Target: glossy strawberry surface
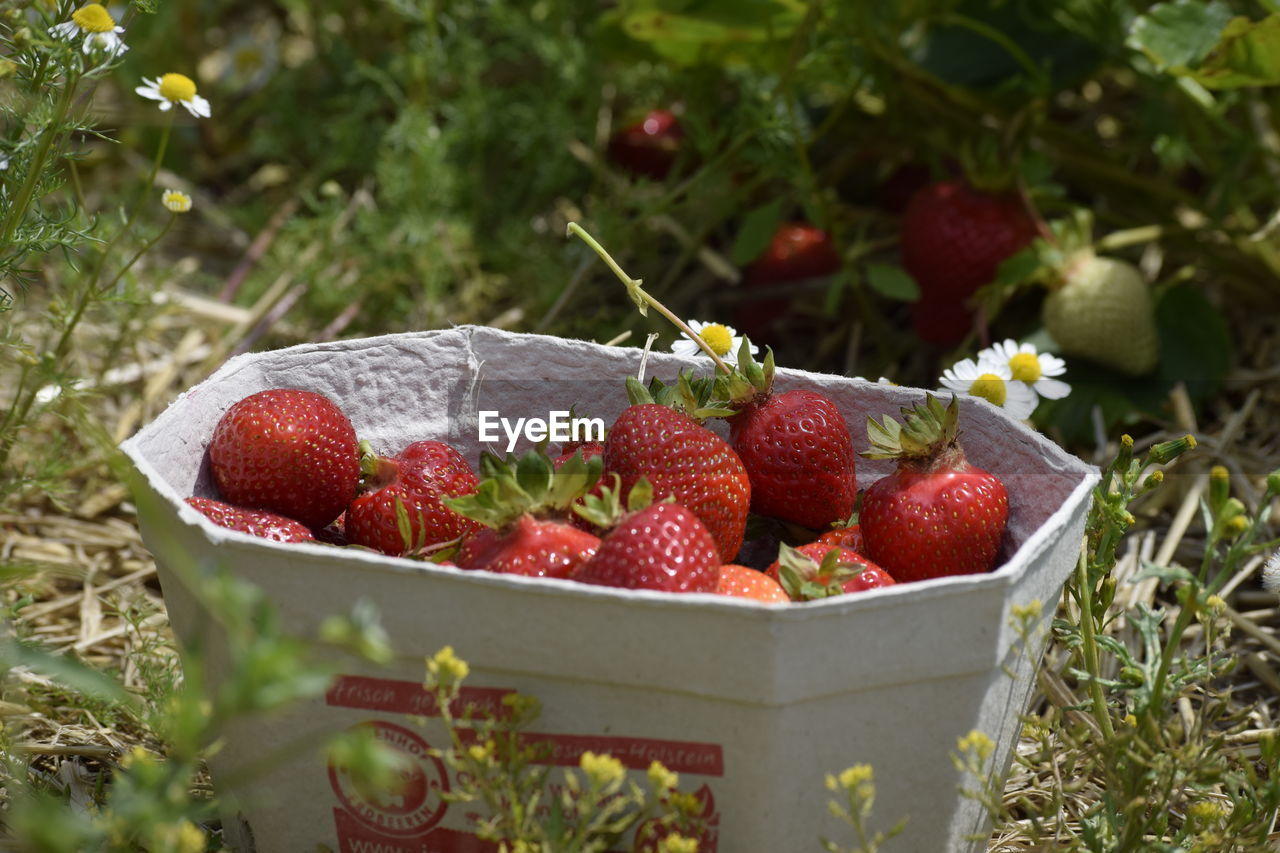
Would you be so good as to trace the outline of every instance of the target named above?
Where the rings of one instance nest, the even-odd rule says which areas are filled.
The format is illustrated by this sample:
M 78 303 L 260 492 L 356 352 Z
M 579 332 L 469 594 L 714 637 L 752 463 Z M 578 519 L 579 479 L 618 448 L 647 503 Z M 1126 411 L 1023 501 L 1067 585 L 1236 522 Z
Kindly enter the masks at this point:
M 800 389 L 771 394 L 731 418 L 730 442 L 741 459 L 751 483 L 751 511 L 818 530 L 849 517 L 856 502 L 855 453 L 845 419 L 831 399 L 818 392 Z
M 853 572 L 852 576 L 842 579 L 839 584 L 846 594 L 895 584 L 897 579 L 880 566 L 867 557 L 850 549 L 837 545 L 820 542 L 812 542 L 794 549 L 809 558 L 816 564 L 821 564 L 829 552 L 835 550 L 841 568 Z M 780 562 L 773 562 L 765 571 L 766 576 L 780 581 Z M 830 582 L 831 578 L 820 571 L 811 580 L 820 585 Z
M 620 415 L 608 434 L 604 454 L 604 478 L 611 483 L 613 473 L 619 474 L 623 496 L 627 496 L 640 477 L 645 477 L 653 487 L 653 499 L 657 501 L 670 497 L 694 513 L 704 524 L 716 543 L 724 562 L 731 561 L 741 548 L 751 499 L 751 485 L 741 459 L 727 442 L 686 415 L 659 404 L 642 404 L 629 407 Z
M 1020 198 L 1014 193 L 993 194 L 974 189 L 965 181 L 943 181 L 928 185 L 914 195 L 902 219 L 900 234 L 903 266 L 915 279 L 924 297 L 935 297 L 958 303 L 971 296 L 978 288 L 994 279 L 999 264 L 1032 242 L 1038 231 Z
M 750 599 L 767 603 L 786 603 L 791 600 L 777 580 L 758 570 L 736 564 L 726 564 L 721 566 L 715 591 L 717 594 Z
M 219 526 L 278 542 L 291 543 L 315 541 L 315 537 L 306 526 L 292 519 L 267 511 L 240 508 L 220 501 L 201 497 L 186 498 L 187 503 Z
M 820 535 L 816 541 L 823 544 L 836 545 L 846 548 L 860 554 L 866 554 L 866 548 L 865 541 L 860 524 L 854 524 L 846 527 L 838 527 L 827 531 Z
M 1007 520 L 1009 507 L 1007 491 L 999 478 L 964 461 L 962 455 L 957 463 L 954 459 L 925 467 L 904 460 L 895 472 L 873 483 L 866 491 L 859 518 L 866 542 L 868 555 L 901 582 L 988 571 L 994 566 Z
M 485 528 L 467 537 L 456 556 L 456 564 L 463 568 L 540 577 L 566 578 L 583 562 L 595 553 L 601 541 L 598 537 L 558 520 L 540 520 L 524 514 L 505 531 Z
M 441 500 L 475 493 L 479 480 L 468 462 L 453 448 L 438 441 L 419 441 L 409 445 L 395 457 L 383 457 L 377 484 L 352 502 L 346 513 L 345 533 L 351 542 L 392 555 L 400 555 L 420 548 L 453 540 L 479 529 L 479 523 L 458 514 L 444 505 Z M 410 537 L 407 543 L 398 523 L 397 502 L 404 507 L 410 527 Z
M 270 389 L 250 395 L 229 407 L 216 425 L 208 450 L 211 470 L 221 498 L 233 505 L 279 513 L 318 530 L 333 521 L 355 496 L 359 478 L 359 456 L 356 434 L 350 421 L 335 403 L 320 393 L 296 389 Z
M 715 592 L 721 564 L 716 545 L 709 532 L 695 514 L 677 503 L 657 503 L 630 515 L 603 539 L 596 553 L 579 567 L 572 578 L 585 583 L 633 589 L 650 589 L 671 592 Z
M 795 281 L 832 274 L 840 268 L 840 258 L 827 231 L 805 222 L 784 222 L 778 226 L 767 249 L 743 270 L 743 283 L 749 285 Z
M 663 180 L 670 171 L 679 153 L 684 134 L 683 129 L 675 115 L 668 110 L 652 110 L 639 121 L 618 130 L 610 137 L 607 148 L 607 155 L 610 161 L 629 172 L 656 180 Z

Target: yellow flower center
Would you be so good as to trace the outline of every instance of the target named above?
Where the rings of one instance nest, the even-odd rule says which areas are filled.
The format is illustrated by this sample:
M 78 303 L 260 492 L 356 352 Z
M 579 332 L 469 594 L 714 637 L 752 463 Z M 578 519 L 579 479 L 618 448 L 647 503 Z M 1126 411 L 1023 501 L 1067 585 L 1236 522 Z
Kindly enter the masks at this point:
M 1042 373 L 1038 357 L 1031 353 L 1025 353 L 1019 352 L 1009 359 L 1009 364 L 1013 379 L 1031 384 L 1041 378 Z
M 732 335 L 724 325 L 718 324 L 711 324 L 704 327 L 698 335 L 718 356 L 724 356 L 728 354 L 732 345 Z
M 1005 380 L 993 373 L 984 373 L 974 381 L 969 390 L 971 395 L 983 398 L 998 406 L 1003 406 L 1007 396 L 1007 389 Z
M 183 102 L 192 100 L 196 94 L 196 85 L 191 79 L 184 75 L 176 73 L 167 73 L 160 79 L 159 91 L 160 95 L 170 101 Z
M 102 5 L 95 3 L 85 5 L 72 14 L 72 20 L 82 31 L 94 33 L 101 33 L 113 31 L 116 25 L 115 21 Z

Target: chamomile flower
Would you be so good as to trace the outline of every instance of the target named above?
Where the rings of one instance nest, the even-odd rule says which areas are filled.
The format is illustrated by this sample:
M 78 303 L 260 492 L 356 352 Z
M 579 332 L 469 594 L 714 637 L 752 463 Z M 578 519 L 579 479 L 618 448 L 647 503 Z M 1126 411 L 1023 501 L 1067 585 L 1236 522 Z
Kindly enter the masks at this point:
M 1060 399 L 1070 394 L 1070 387 L 1067 383 L 1051 378 L 1062 375 L 1065 371 L 1065 362 L 1061 359 L 1046 353 L 1038 354 L 1034 345 L 1030 343 L 1019 344 L 1010 338 L 978 353 L 978 358 L 1006 363 L 1009 367 L 1013 380 L 1030 386 L 1038 396 L 1048 399 Z
M 1264 588 L 1271 592 L 1280 593 L 1280 551 L 1276 551 L 1266 562 L 1262 571 L 1262 584 Z
M 1026 419 L 1034 410 L 1039 399 L 1031 387 L 1020 381 L 1014 381 L 1008 364 L 984 358 L 976 362 L 972 359 L 964 359 L 945 371 L 940 383 L 949 390 L 983 398 L 1000 407 L 1013 418 L 1020 420 Z
M 695 320 L 689 320 L 688 325 L 719 357 L 736 359 L 745 339 L 737 334 L 733 327 L 717 323 L 705 323 Z M 685 336 L 672 344 L 671 348 L 674 353 L 686 356 L 693 356 L 704 352 L 696 343 Z M 749 351 L 753 355 L 758 354 L 758 347 L 752 344 Z
M 180 213 L 186 213 L 190 211 L 193 203 L 191 196 L 180 191 L 169 189 L 164 191 L 161 200 L 164 207 L 175 214 Z
M 83 34 L 84 40 L 82 49 L 86 55 L 96 50 L 106 51 L 112 58 L 128 50 L 120 36 L 125 29 L 118 25 L 103 5 L 96 3 L 90 3 L 81 7 L 71 14 L 71 20 L 54 26 L 49 30 L 50 34 L 63 39 L 72 40 Z
M 187 76 L 176 73 L 168 73 L 154 80 L 143 79 L 146 85 L 137 87 L 134 91 L 143 97 L 161 102 L 158 107 L 163 111 L 167 111 L 175 104 L 179 104 L 186 108 L 189 113 L 198 118 L 208 118 L 211 114 L 209 102 L 197 94 L 196 84 Z

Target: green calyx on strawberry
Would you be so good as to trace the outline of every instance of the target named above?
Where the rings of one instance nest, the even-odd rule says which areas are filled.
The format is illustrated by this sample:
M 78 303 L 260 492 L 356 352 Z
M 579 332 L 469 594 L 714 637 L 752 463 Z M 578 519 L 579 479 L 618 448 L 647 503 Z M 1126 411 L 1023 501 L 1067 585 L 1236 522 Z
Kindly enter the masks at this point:
M 235 403 L 218 419 L 208 449 L 211 472 L 221 498 L 235 506 L 272 512 L 298 521 L 315 530 L 330 524 L 355 496 L 360 472 L 356 433 L 349 419 L 333 401 L 318 392 L 296 389 L 269 389 L 249 395 Z
M 650 589 L 671 592 L 715 592 L 718 582 L 721 562 L 716 541 L 697 515 L 685 507 L 670 500 L 651 504 L 624 514 L 602 541 L 596 553 L 578 567 L 571 578 L 584 583 L 632 589 Z M 638 484 L 641 495 L 632 505 L 637 506 L 647 502 L 646 487 Z
M 532 449 L 519 458 L 502 459 L 489 453 L 482 456 L 480 466 L 485 477 L 474 494 L 443 501 L 450 509 L 487 527 L 468 536 L 461 544 L 455 559 L 459 567 L 542 577 L 566 578 L 599 546 L 599 538 L 570 524 L 568 518 L 573 506 L 594 487 L 600 476 L 603 461 L 597 456 L 587 459 L 580 450 L 557 466 L 541 452 Z
M 778 560 L 766 570 L 766 575 L 777 579 L 792 601 L 816 600 L 895 584 L 895 580 L 879 566 L 863 556 L 847 548 L 815 542 L 795 549 L 781 542 Z
M 449 546 L 480 527 L 478 523 L 455 512 L 443 503 L 448 499 L 474 493 L 478 485 L 478 478 L 467 461 L 452 447 L 439 441 L 420 441 L 409 444 L 397 456 L 379 456 L 368 442 L 361 442 L 363 490 L 346 511 L 345 532 L 349 542 L 396 556 L 427 554 Z
M 772 351 L 767 349 L 763 364 L 756 362 L 746 345 L 739 349 L 739 368 L 719 378 L 719 393 L 736 412 L 729 418 L 730 442 L 742 460 L 752 484 L 752 511 L 816 530 L 851 516 L 856 504 L 856 456 L 846 421 L 833 400 L 814 390 L 798 389 L 778 393 L 773 390 L 774 366 Z
M 1009 502 L 1006 488 L 997 477 L 968 463 L 958 441 L 959 404 L 955 396 L 946 408 L 934 395 L 926 395 L 926 401 L 912 409 L 902 408 L 903 424 L 886 415 L 881 424 L 868 416 L 868 432 L 871 448 L 862 455 L 875 459 L 897 459 L 897 470 L 867 487 L 860 509 L 860 523 L 868 556 L 900 582 L 952 575 L 986 572 L 993 568 L 1008 521 Z

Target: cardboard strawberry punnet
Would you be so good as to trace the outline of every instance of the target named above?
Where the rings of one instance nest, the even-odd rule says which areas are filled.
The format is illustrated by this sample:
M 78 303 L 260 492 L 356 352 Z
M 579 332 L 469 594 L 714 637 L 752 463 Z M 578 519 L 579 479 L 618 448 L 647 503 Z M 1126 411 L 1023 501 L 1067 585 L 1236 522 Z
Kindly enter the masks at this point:
M 629 405 L 618 378 L 638 373 L 641 351 L 475 327 L 448 330 L 297 347 L 238 357 L 183 396 L 124 446 L 162 508 L 141 518 L 143 535 L 156 556 L 171 621 L 184 645 L 201 642 L 212 683 L 224 676 L 215 626 L 202 616 L 175 568 L 221 564 L 267 591 L 290 630 L 312 637 L 323 619 L 363 597 L 375 603 L 399 657 L 386 667 L 347 661 L 324 697 L 234 729 L 211 763 L 215 785 L 295 740 L 360 725 L 408 756 L 419 784 L 386 798 L 361 789 L 318 751 L 297 754 L 242 791 L 226 817 L 227 838 L 259 851 L 314 849 L 477 850 L 466 806 L 444 802 L 439 793 L 457 784 L 429 751 L 446 743 L 422 687 L 424 657 L 449 644 L 471 665 L 465 699 L 492 708 L 511 689 L 535 695 L 545 706 L 535 734 L 553 746 L 550 762 L 569 767 L 585 750 L 612 754 L 639 775 L 656 759 L 681 774 L 681 787 L 701 796 L 713 829 L 702 850 L 739 851 L 804 849 L 821 837 L 845 838 L 825 806 L 824 776 L 861 762 L 875 766 L 876 816 L 886 827 L 909 815 L 900 850 L 964 850 L 986 819 L 981 807 L 957 793 L 962 780 L 949 759 L 958 738 L 977 728 L 996 742 L 996 767 L 1007 764 L 1040 649 L 1021 650 L 1010 609 L 1041 602 L 1040 641 L 1076 557 L 1096 471 L 979 399 L 961 400 L 964 448 L 969 461 L 1001 478 L 1009 493 L 1008 527 L 994 572 L 908 583 L 798 604 L 767 604 L 711 594 L 622 590 L 561 580 L 464 570 L 312 543 L 275 543 L 218 526 L 184 503 L 187 496 L 215 496 L 206 453 L 213 426 L 232 403 L 263 388 L 294 387 L 325 393 L 346 412 L 359 436 L 377 447 L 398 448 L 419 440 L 444 440 L 474 463 L 483 447 L 478 427 L 495 412 L 512 421 L 577 408 L 609 422 Z M 828 396 L 851 424 L 922 402 L 924 392 L 779 368 L 776 389 L 814 388 Z M 706 362 L 651 353 L 647 373 L 667 379 Z M 864 487 L 893 470 L 889 460 L 859 461 L 858 484 Z

